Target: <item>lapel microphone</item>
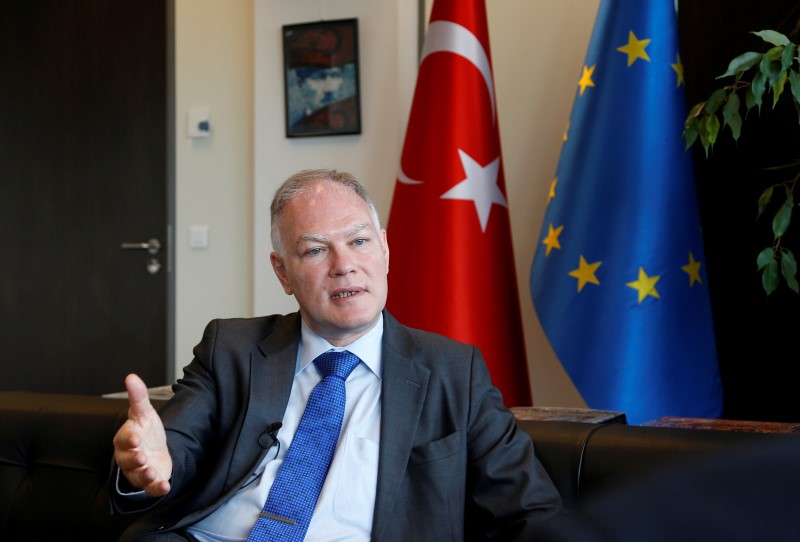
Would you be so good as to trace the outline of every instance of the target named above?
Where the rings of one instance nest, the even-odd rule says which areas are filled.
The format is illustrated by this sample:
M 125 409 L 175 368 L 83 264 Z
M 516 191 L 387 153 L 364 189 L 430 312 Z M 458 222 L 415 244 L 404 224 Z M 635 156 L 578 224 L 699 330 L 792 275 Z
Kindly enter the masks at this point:
M 277 433 L 282 426 L 282 422 L 273 422 L 267 427 L 266 431 L 261 434 L 258 438 L 258 443 L 263 449 L 268 449 L 278 444 L 279 446 L 279 442 L 277 438 Z

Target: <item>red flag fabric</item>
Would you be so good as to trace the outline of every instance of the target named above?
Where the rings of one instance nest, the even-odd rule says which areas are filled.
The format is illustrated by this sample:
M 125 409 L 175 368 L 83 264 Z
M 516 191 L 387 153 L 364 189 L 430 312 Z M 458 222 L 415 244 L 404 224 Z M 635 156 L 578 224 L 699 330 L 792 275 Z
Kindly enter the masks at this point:
M 387 228 L 391 257 L 388 308 L 403 324 L 439 333 L 481 348 L 495 385 L 501 390 L 506 406 L 525 406 L 531 403 L 508 208 L 501 153 L 485 4 L 483 0 L 435 0 L 420 62 L 416 86 Z

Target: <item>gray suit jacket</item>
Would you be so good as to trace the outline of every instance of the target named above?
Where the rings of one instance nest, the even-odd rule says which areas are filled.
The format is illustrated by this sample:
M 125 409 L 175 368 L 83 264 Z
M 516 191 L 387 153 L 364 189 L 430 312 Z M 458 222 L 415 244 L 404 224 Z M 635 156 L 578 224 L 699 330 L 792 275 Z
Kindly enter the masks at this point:
M 536 458 L 530 438 L 516 427 L 514 417 L 503 405 L 499 391 L 491 385 L 490 376 L 478 349 L 434 334 L 404 327 L 384 310 L 381 440 L 379 453 L 378 482 L 371 538 L 376 541 L 526 539 L 525 533 L 534 523 L 557 512 L 562 505 L 557 490 Z M 270 424 L 282 420 L 292 385 L 300 336 L 300 318 L 298 314 L 247 319 L 216 320 L 207 325 L 202 342 L 194 349 L 195 357 L 175 386 L 176 396 L 160 409 L 173 461 L 172 490 L 157 503 L 131 503 L 112 491 L 112 503 L 116 512 L 132 512 L 151 505 L 153 509 L 125 532 L 120 540 L 133 540 L 146 533 L 179 529 L 202 518 L 232 496 L 263 459 L 271 442 L 264 436 Z

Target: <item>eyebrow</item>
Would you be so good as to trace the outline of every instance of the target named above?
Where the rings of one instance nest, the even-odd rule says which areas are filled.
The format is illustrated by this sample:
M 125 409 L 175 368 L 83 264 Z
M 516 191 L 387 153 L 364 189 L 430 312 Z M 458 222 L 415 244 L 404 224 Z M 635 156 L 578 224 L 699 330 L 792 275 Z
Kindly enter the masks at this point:
M 300 236 L 300 240 L 315 242 L 328 243 L 328 238 L 321 234 L 304 234 Z M 363 230 L 370 227 L 372 225 L 368 222 L 364 222 L 355 225 L 346 232 L 346 237 L 351 237 Z

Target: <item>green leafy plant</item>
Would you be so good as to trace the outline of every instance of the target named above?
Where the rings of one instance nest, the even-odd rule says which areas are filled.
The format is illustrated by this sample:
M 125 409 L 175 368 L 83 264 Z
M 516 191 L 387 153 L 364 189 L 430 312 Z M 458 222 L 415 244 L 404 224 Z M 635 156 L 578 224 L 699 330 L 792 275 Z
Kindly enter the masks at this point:
M 763 101 L 771 94 L 773 110 L 781 98 L 792 100 L 800 118 L 800 59 L 798 55 L 798 46 L 781 33 L 771 30 L 752 32 L 772 47 L 763 53 L 747 52 L 739 55 L 730 62 L 727 71 L 716 79 L 733 78 L 733 82 L 716 90 L 704 101 L 692 107 L 685 121 L 683 135 L 687 150 L 699 141 L 705 150 L 706 157 L 715 144 L 721 131 L 727 127 L 736 142 L 740 137 L 743 123 L 742 110 L 745 118 L 755 106 L 760 114 Z M 782 276 L 788 287 L 796 293 L 800 293 L 797 276 L 797 262 L 794 253 L 780 243 L 791 223 L 795 205 L 794 192 L 800 177 L 800 159 L 789 163 L 769 169 L 794 169 L 795 174 L 783 182 L 766 188 L 759 196 L 757 218 L 761 217 L 770 202 L 779 207 L 772 218 L 773 243 L 758 254 L 756 264 L 762 280 L 762 286 L 768 296 L 777 289 Z

